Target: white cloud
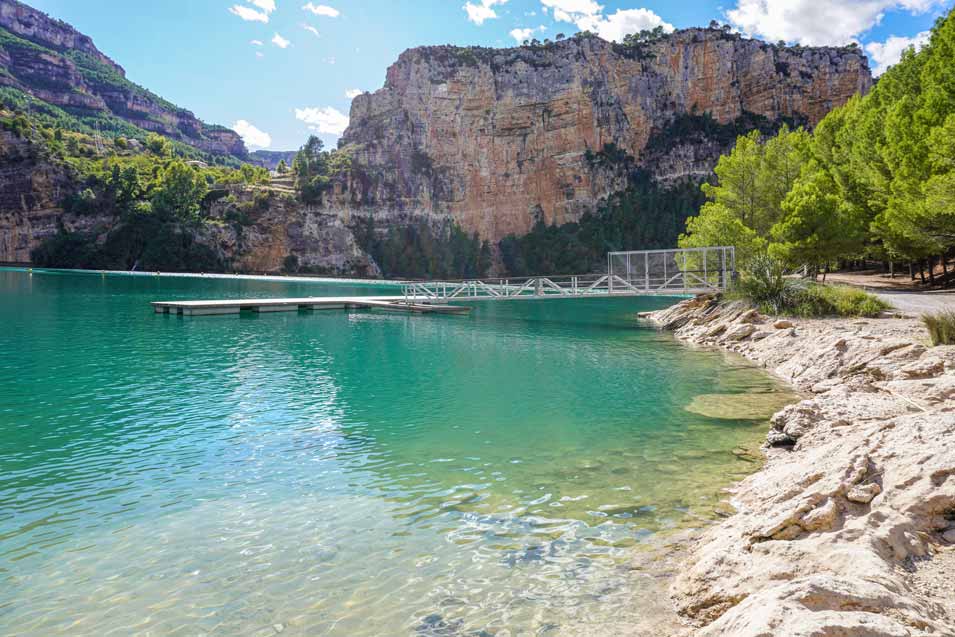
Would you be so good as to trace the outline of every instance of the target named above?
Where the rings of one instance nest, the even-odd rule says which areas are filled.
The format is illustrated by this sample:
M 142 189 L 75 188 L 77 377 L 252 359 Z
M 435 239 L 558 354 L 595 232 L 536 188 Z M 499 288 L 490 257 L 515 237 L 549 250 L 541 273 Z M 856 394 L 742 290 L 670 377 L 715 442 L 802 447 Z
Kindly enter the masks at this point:
M 263 58 L 264 56 L 263 52 L 257 51 L 255 54 L 257 58 Z
M 260 40 L 254 39 L 249 42 L 254 46 L 263 46 L 263 42 Z
M 487 20 L 499 17 L 493 8 L 496 5 L 503 5 L 509 0 L 479 0 L 479 3 L 466 2 L 462 8 L 466 11 L 468 20 L 477 25 L 481 25 Z
M 295 108 L 295 115 L 296 119 L 305 122 L 310 130 L 332 135 L 340 136 L 348 126 L 349 122 L 349 117 L 332 107 L 308 107 L 301 109 Z
M 276 7 L 275 0 L 248 0 L 249 4 L 256 6 L 267 14 L 274 12 Z
M 246 120 L 240 119 L 235 122 L 232 127 L 249 147 L 267 148 L 271 145 L 272 140 L 270 135 L 260 130 Z
M 268 23 L 269 17 L 267 13 L 261 12 L 246 6 L 238 5 L 234 5 L 227 10 L 245 21 L 256 21 L 264 23 Z
M 930 40 L 930 31 L 923 31 L 912 37 L 891 36 L 884 42 L 870 42 L 865 45 L 865 50 L 876 64 L 872 74 L 878 76 L 885 72 L 888 68 L 899 61 L 903 52 L 909 48 L 914 46 L 916 50 L 921 49 Z
M 730 22 L 743 33 L 773 41 L 782 40 L 808 45 L 844 45 L 856 40 L 859 36 L 880 22 L 887 11 L 906 10 L 914 14 L 925 13 L 946 0 L 737 0 L 736 7 L 728 11 L 726 15 Z
M 351 100 L 364 92 L 360 89 L 347 89 L 345 92 L 345 96 Z
M 515 39 L 519 43 L 531 38 L 535 31 L 546 31 L 546 26 L 540 26 L 536 28 L 516 28 L 510 31 L 509 35 Z
M 594 32 L 604 39 L 621 42 L 626 35 L 644 30 L 661 27 L 668 32 L 674 29 L 673 25 L 666 22 L 658 15 L 652 11 L 644 8 L 632 9 L 618 9 L 614 14 L 603 14 L 603 7 L 593 0 L 541 0 L 544 10 L 552 9 L 554 20 L 575 24 L 579 29 Z
M 308 11 L 318 16 L 333 17 L 331 18 L 338 17 L 341 13 L 336 9 L 327 5 L 316 5 L 309 1 L 307 4 L 303 5 L 302 9 Z
M 648 30 L 661 27 L 668 32 L 675 30 L 673 25 L 666 22 L 651 10 L 641 8 L 635 9 L 618 10 L 614 13 L 588 22 L 592 26 L 588 29 L 595 32 L 602 38 L 613 41 L 622 41 L 626 35 L 644 30 Z
M 320 37 L 320 33 L 319 32 L 314 26 L 304 23 L 300 25 L 302 26 L 302 28 L 310 32 L 316 36 L 316 37 Z
M 290 46 L 291 42 L 280 35 L 280 34 L 276 33 L 272 39 L 271 42 L 280 48 L 284 49 Z

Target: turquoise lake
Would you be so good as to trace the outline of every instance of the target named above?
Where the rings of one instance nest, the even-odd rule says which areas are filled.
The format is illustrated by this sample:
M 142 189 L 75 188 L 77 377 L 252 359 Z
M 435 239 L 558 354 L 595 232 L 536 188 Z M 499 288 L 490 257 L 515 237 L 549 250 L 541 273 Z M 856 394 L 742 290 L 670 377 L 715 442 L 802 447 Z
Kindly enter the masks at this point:
M 633 313 L 672 304 L 674 298 L 482 302 L 467 316 L 416 316 L 367 310 L 187 318 L 153 314 L 149 300 L 397 293 L 379 285 L 0 270 L 0 635 L 403 635 L 498 636 L 575 634 L 579 627 L 638 620 L 650 611 L 647 574 L 633 567 L 634 555 L 673 531 L 713 519 L 727 487 L 758 466 L 738 449 L 756 449 L 765 432 L 767 417 L 790 396 L 768 374 L 717 352 L 694 350 L 653 329 L 637 327 Z M 746 404 L 747 420 L 734 419 L 732 406 Z

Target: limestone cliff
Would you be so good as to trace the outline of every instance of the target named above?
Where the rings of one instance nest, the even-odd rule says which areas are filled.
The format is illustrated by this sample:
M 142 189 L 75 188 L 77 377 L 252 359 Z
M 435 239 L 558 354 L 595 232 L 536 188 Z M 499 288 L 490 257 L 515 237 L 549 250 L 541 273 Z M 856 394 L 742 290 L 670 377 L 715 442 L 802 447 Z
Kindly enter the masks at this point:
M 86 232 L 97 226 L 109 226 L 110 220 L 106 218 L 78 216 L 64 213 L 61 203 L 63 197 L 76 188 L 70 172 L 61 164 L 51 161 L 43 155 L 42 148 L 8 131 L 0 130 L 0 263 L 25 263 L 30 261 L 30 252 L 43 240 L 57 233 L 60 228 L 72 231 Z
M 659 182 L 709 175 L 720 153 L 725 151 L 739 133 L 759 127 L 771 130 L 783 122 L 814 125 L 831 109 L 872 85 L 866 58 L 855 48 L 785 48 L 712 29 L 688 29 L 631 47 L 584 35 L 549 44 L 506 49 L 425 47 L 408 50 L 388 69 L 384 88 L 353 99 L 350 122 L 341 143 L 354 153 L 353 169 L 327 202 L 334 210 L 372 212 L 389 220 L 416 217 L 449 217 L 468 230 L 494 241 L 508 234 L 525 234 L 538 218 L 557 223 L 577 220 L 583 213 L 594 210 L 601 199 L 626 187 L 628 174 L 636 168 L 648 169 Z
M 15 0 L 0 0 L 0 86 L 29 96 L 63 110 L 88 124 L 97 123 L 103 129 L 119 132 L 116 121 L 126 122 L 139 129 L 155 132 L 211 153 L 245 157 L 247 151 L 239 135 L 230 129 L 203 123 L 189 111 L 178 107 L 127 79 L 123 68 L 97 49 L 90 38 L 66 24 Z

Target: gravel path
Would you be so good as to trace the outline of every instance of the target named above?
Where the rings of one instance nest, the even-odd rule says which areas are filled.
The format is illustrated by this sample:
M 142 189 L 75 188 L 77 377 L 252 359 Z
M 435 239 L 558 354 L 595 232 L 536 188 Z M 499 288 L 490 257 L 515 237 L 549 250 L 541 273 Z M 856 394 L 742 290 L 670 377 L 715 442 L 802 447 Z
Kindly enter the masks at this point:
M 936 312 L 940 310 L 946 310 L 955 311 L 955 292 L 951 291 L 929 292 L 883 291 L 870 289 L 868 291 L 890 304 L 895 308 L 905 313 L 918 315 L 928 312 Z

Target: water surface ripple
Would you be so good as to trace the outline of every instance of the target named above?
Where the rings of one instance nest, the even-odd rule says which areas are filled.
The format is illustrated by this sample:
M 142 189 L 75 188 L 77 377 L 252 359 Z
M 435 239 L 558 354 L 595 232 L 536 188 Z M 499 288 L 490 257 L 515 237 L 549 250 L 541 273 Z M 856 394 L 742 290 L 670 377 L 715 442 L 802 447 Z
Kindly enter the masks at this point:
M 713 352 L 693 351 L 652 330 L 632 328 L 632 312 L 670 304 L 666 299 L 483 303 L 468 317 L 331 311 L 234 317 L 181 318 L 151 314 L 147 301 L 163 299 L 394 293 L 373 286 L 0 271 L 0 635 L 212 634 L 219 635 L 571 635 L 577 625 L 637 621 L 648 611 L 646 574 L 633 569 L 633 550 L 663 532 L 711 515 L 724 487 L 753 468 L 732 450 L 755 445 L 765 426 L 763 419 L 784 396 L 767 375 Z M 704 394 L 708 406 L 742 400 L 767 406 L 758 419 L 736 420 L 687 408 Z

